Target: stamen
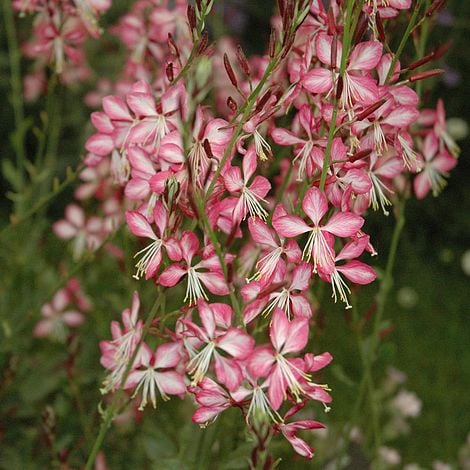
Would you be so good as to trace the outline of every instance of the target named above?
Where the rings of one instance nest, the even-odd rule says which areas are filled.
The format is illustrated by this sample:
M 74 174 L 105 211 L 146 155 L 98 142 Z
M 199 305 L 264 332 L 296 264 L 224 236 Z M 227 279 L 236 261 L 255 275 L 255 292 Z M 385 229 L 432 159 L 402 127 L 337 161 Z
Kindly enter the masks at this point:
M 143 253 L 145 253 L 135 266 L 137 268 L 137 272 L 132 276 L 137 280 L 143 277 L 146 273 L 149 264 L 157 255 L 160 251 L 163 243 L 161 239 L 157 239 L 149 245 L 135 254 L 134 258 L 138 256 Z

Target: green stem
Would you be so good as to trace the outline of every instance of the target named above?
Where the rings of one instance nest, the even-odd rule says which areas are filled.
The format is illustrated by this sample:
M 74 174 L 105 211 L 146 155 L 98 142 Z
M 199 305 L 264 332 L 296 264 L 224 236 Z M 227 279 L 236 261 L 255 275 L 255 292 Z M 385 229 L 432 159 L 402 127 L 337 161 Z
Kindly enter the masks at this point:
M 351 41 L 359 16 L 357 12 L 362 9 L 362 4 L 364 0 L 361 0 L 360 5 L 357 5 L 356 13 L 353 19 L 353 11 L 354 1 L 348 0 L 347 7 L 347 11 L 342 42 L 342 53 L 339 73 L 338 77 L 342 79 L 345 73 L 348 58 L 351 47 Z M 322 192 L 325 186 L 328 169 L 330 164 L 333 139 L 337 131 L 336 123 L 339 105 L 340 97 L 336 96 L 336 90 L 334 100 L 332 116 L 328 135 L 328 139 L 320 179 L 319 188 Z
M 3 5 L 5 29 L 7 37 L 9 56 L 10 74 L 11 92 L 12 90 L 11 101 L 14 113 L 15 127 L 15 133 L 13 141 L 16 152 L 16 162 L 18 177 L 20 184 L 20 191 L 23 187 L 25 178 L 24 177 L 26 154 L 24 139 L 25 134 L 24 107 L 21 74 L 21 56 L 18 44 L 15 25 L 15 21 L 12 8 L 12 2 L 9 0 L 4 0 Z
M 127 365 L 119 388 L 114 395 L 110 406 L 106 410 L 105 415 L 98 434 L 95 441 L 86 463 L 85 470 L 91 470 L 95 462 L 97 455 L 100 450 L 108 430 L 117 413 L 119 401 L 123 393 L 123 388 L 129 374 L 139 351 L 141 345 L 163 301 L 164 295 L 163 291 L 161 290 L 145 322 L 141 339 Z
M 215 250 L 224 275 L 225 280 L 230 284 L 228 277 L 228 271 L 224 255 L 222 251 L 221 246 L 216 234 L 211 226 L 204 208 L 204 203 L 200 197 L 196 197 L 196 202 L 201 222 L 201 229 L 206 231 Z M 237 298 L 233 290 L 230 288 L 229 294 L 236 316 L 238 324 L 243 326 L 243 321 L 242 312 Z
M 414 7 L 412 15 L 409 21 L 408 25 L 402 38 L 400 42 L 397 50 L 393 57 L 385 82 L 388 83 L 392 76 L 394 72 L 395 66 L 399 59 L 405 47 L 409 37 L 415 25 L 421 6 L 422 0 L 418 0 L 416 6 Z
M 83 168 L 83 165 L 79 165 L 76 172 L 69 170 L 65 179 L 62 183 L 57 184 L 57 186 L 49 193 L 40 199 L 30 210 L 26 212 L 20 217 L 12 216 L 10 224 L 3 228 L 0 232 L 0 236 L 1 236 L 10 229 L 16 227 L 27 220 L 32 216 L 42 209 L 46 207 L 52 200 L 66 189 L 76 179 Z
M 192 66 L 194 61 L 199 53 L 197 51 L 199 46 L 203 31 L 204 30 L 205 18 L 208 13 L 208 2 L 204 2 L 202 6 L 201 17 L 196 32 L 196 39 L 195 39 L 189 56 L 185 64 L 178 74 L 171 83 L 173 85 L 175 84 L 187 74 Z
M 210 197 L 214 189 L 223 168 L 228 158 L 232 151 L 234 146 L 242 131 L 243 126 L 247 120 L 256 101 L 270 75 L 280 62 L 279 58 L 276 55 L 275 58 L 271 59 L 260 81 L 240 110 L 242 116 L 237 125 L 225 150 L 221 161 L 207 190 L 205 198 L 206 202 Z

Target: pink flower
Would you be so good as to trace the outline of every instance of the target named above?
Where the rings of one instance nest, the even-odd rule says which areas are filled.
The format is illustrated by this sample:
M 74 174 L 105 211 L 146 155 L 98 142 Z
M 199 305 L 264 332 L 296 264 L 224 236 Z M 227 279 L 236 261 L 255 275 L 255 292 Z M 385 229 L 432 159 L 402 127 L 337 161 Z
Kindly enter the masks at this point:
M 312 271 L 311 264 L 303 262 L 294 268 L 290 276 L 286 276 L 286 268 L 284 264 L 280 264 L 276 277 L 267 287 L 269 294 L 263 296 L 263 289 L 257 295 L 258 299 L 247 306 L 244 311 L 244 322 L 247 324 L 254 320 L 260 313 L 267 315 L 276 308 L 280 308 L 287 316 L 289 320 L 293 317 L 300 317 L 309 318 L 313 315 L 309 302 L 301 292 L 308 290 Z M 273 291 L 273 284 L 276 285 L 273 281 L 278 281 L 277 276 L 280 279 L 287 279 L 283 284 L 282 289 L 277 289 Z M 250 285 L 248 284 L 244 290 L 248 291 Z M 242 289 L 242 296 L 244 294 Z
M 50 302 L 43 305 L 41 312 L 42 318 L 35 326 L 33 332 L 34 336 L 42 338 L 47 337 L 63 342 L 66 338 L 68 328 L 74 328 L 79 326 L 85 321 L 85 317 L 80 311 L 73 309 L 66 309 L 73 301 L 71 290 L 67 287 L 57 291 Z M 89 303 L 82 303 L 82 307 L 89 308 Z
M 208 299 L 203 287 L 203 284 L 212 294 L 221 296 L 229 294 L 229 291 L 217 255 L 214 253 L 202 258 L 202 260 L 193 265 L 193 260 L 199 250 L 199 240 L 193 232 L 188 231 L 184 231 L 181 236 L 179 243 L 183 260 L 186 265 L 173 264 L 166 268 L 161 274 L 158 279 L 158 283 L 166 287 L 171 287 L 177 284 L 183 276 L 187 276 L 187 287 L 184 302 L 189 301 L 189 305 L 194 305 L 198 299 Z
M 208 304 L 200 298 L 197 304 L 202 327 L 189 320 L 184 320 L 184 324 L 188 329 L 185 336 L 195 336 L 204 345 L 200 351 L 194 354 L 188 364 L 188 371 L 193 379 L 193 384 L 199 383 L 206 374 L 213 358 L 215 371 L 218 380 L 225 385 L 232 391 L 239 387 L 243 379 L 242 371 L 236 360 L 246 359 L 251 353 L 254 346 L 254 339 L 241 329 L 230 326 L 232 322 L 232 309 L 226 304 Z M 219 350 L 232 357 L 231 358 L 221 355 Z
M 65 210 L 65 219 L 54 223 L 53 228 L 56 235 L 65 240 L 74 239 L 73 253 L 77 260 L 83 253 L 85 249 L 93 250 L 99 247 L 103 238 L 103 229 L 101 219 L 95 216 L 90 217 L 88 221 L 82 208 L 76 204 L 69 204 Z
M 234 226 L 238 225 L 240 221 L 245 219 L 248 214 L 252 217 L 258 217 L 265 220 L 268 214 L 261 204 L 261 202 L 266 202 L 264 198 L 271 188 L 269 181 L 264 177 L 256 175 L 250 185 L 248 185 L 250 180 L 257 168 L 257 162 L 256 151 L 252 145 L 243 157 L 242 170 L 239 167 L 233 166 L 226 171 L 223 176 L 225 186 L 230 193 L 235 193 L 239 194 L 237 203 L 233 212 L 233 222 Z
M 270 331 L 270 337 L 274 350 L 270 347 L 260 347 L 255 350 L 248 360 L 248 371 L 255 377 L 266 376 L 269 384 L 268 396 L 273 409 L 277 411 L 287 396 L 287 390 L 298 400 L 305 393 L 301 383 L 301 378 L 306 379 L 303 369 L 303 361 L 298 358 L 287 358 L 286 354 L 299 352 L 307 345 L 309 330 L 308 318 L 295 318 L 290 323 L 282 309 L 276 308 L 273 313 Z
M 343 107 L 353 108 L 356 103 L 366 106 L 378 101 L 379 94 L 376 81 L 368 73 L 376 67 L 382 55 L 382 44 L 377 41 L 366 41 L 356 45 L 351 52 L 343 79 L 342 99 Z M 307 73 L 303 80 L 303 85 L 310 93 L 331 93 L 337 80 L 337 73 L 324 68 L 315 68 Z M 337 41 L 336 47 L 337 53 L 336 58 L 332 57 L 332 47 L 333 37 L 323 33 L 318 33 L 315 42 L 317 56 L 322 63 L 329 66 L 340 65 L 342 50 L 341 42 Z
M 139 350 L 134 367 L 127 378 L 124 389 L 135 389 L 133 396 L 134 398 L 140 390 L 142 395 L 142 399 L 138 410 L 143 410 L 150 399 L 154 408 L 156 407 L 157 397 L 157 391 L 165 401 L 169 399 L 168 395 L 184 395 L 186 391 L 186 386 L 182 375 L 173 370 L 182 359 L 179 353 L 180 345 L 176 343 L 166 343 L 159 346 L 154 353 L 152 351 L 148 345 L 144 343 Z
M 314 273 L 319 266 L 326 271 L 331 271 L 334 265 L 334 254 L 331 247 L 333 245 L 334 235 L 341 237 L 349 237 L 355 235 L 362 226 L 364 221 L 360 216 L 347 212 L 340 212 L 333 215 L 325 225 L 319 225 L 328 210 L 328 203 L 324 194 L 317 187 L 311 187 L 306 193 L 302 203 L 302 207 L 304 211 L 314 224 L 313 228 L 310 226 L 299 217 L 291 215 L 287 215 L 272 221 L 276 230 L 280 235 L 288 237 L 295 237 L 303 233 L 309 233 L 309 237 L 305 246 L 302 257 L 308 261 L 313 257 L 314 267 Z
M 195 412 L 192 417 L 192 421 L 198 424 L 202 427 L 206 427 L 209 423 L 214 421 L 221 412 L 233 406 L 233 401 L 224 389 L 210 378 L 204 377 L 195 387 L 191 387 L 190 390 L 195 396 L 196 401 L 200 407 Z
M 354 283 L 359 285 L 363 285 L 371 283 L 376 279 L 377 275 L 373 268 L 364 263 L 357 260 L 353 260 L 341 265 L 336 265 L 332 271 L 323 272 L 323 270 L 319 268 L 319 275 L 332 285 L 332 296 L 335 302 L 339 299 L 346 304 L 346 309 L 352 308 L 348 300 L 348 294 L 351 294 L 350 289 L 341 276 L 341 274 Z M 369 236 L 363 236 L 351 241 L 344 246 L 335 258 L 335 264 L 339 261 L 356 258 L 360 256 L 366 248 L 369 242 Z
M 103 383 L 102 393 L 106 393 L 110 391 L 115 390 L 121 385 L 124 373 L 131 358 L 142 336 L 143 328 L 143 322 L 138 316 L 140 305 L 140 301 L 138 293 L 134 291 L 131 309 L 127 308 L 122 313 L 122 321 L 124 328 L 122 329 L 120 324 L 114 320 L 111 324 L 111 331 L 113 339 L 110 341 L 100 341 L 101 359 L 101 364 L 107 369 L 111 371 Z
M 424 158 L 422 170 L 414 179 L 414 188 L 417 198 L 422 200 L 431 189 L 433 196 L 437 196 L 447 184 L 445 179 L 448 175 L 448 172 L 457 165 L 457 161 L 445 148 L 440 151 L 438 138 L 434 132 L 430 132 L 425 139 L 422 148 L 422 153 Z
M 310 420 L 304 420 L 287 423 L 284 420 L 288 419 L 300 409 L 303 405 L 303 404 L 292 407 L 285 415 L 283 422 L 274 425 L 275 430 L 282 433 L 292 446 L 295 451 L 302 456 L 311 459 L 314 454 L 314 449 L 303 440 L 297 436 L 298 430 L 309 430 L 322 429 L 325 427 L 321 422 Z
M 262 256 L 256 264 L 257 271 L 251 279 L 267 281 L 273 276 L 279 265 L 283 255 L 285 255 L 288 261 L 296 263 L 300 261 L 301 255 L 300 249 L 295 241 L 291 240 L 285 242 L 284 240 L 278 241 L 275 232 L 266 225 L 266 223 L 256 218 L 251 217 L 248 221 L 248 227 L 252 238 L 255 243 L 263 247 Z M 274 211 L 273 219 L 287 214 L 280 204 Z
M 146 280 L 154 277 L 162 261 L 162 248 L 165 247 L 170 259 L 181 259 L 181 251 L 178 244 L 172 240 L 168 239 L 166 232 L 168 225 L 168 213 L 161 201 L 156 201 L 153 211 L 153 218 L 157 228 L 158 236 L 152 228 L 149 222 L 143 215 L 136 211 L 130 211 L 126 212 L 126 220 L 129 227 L 133 234 L 139 237 L 144 237 L 153 240 L 150 244 L 138 252 L 134 257 L 141 256 L 141 258 L 136 265 L 137 271 L 133 278 L 138 279 L 144 275 Z

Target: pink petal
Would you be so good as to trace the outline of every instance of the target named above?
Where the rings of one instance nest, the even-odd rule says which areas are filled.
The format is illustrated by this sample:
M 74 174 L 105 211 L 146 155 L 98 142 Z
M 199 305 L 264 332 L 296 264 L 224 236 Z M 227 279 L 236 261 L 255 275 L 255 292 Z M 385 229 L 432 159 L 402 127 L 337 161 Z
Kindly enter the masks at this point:
M 210 339 L 214 338 L 214 336 L 216 325 L 214 315 L 211 308 L 207 303 L 207 302 L 202 299 L 198 299 L 197 304 L 199 315 L 208 338 Z
M 219 354 L 215 354 L 215 370 L 217 378 L 220 382 L 227 386 L 229 391 L 235 391 L 241 384 L 243 380 L 243 375 L 240 367 L 236 361 L 223 357 Z
M 247 151 L 242 161 L 243 175 L 244 183 L 248 182 L 251 177 L 255 172 L 257 168 L 257 157 L 255 147 L 252 145 Z
M 380 60 L 382 55 L 382 44 L 378 41 L 368 41 L 360 43 L 354 47 L 349 60 L 348 70 L 352 70 L 369 71 L 376 67 Z
M 225 186 L 230 193 L 235 193 L 241 190 L 244 184 L 241 171 L 239 167 L 231 167 L 223 174 L 223 179 Z
M 250 217 L 248 221 L 248 226 L 252 239 L 257 243 L 269 246 L 275 248 L 279 247 L 278 246 L 275 240 L 272 232 L 266 224 L 258 218 Z
M 257 175 L 254 179 L 249 188 L 251 192 L 261 199 L 265 197 L 271 188 L 271 185 L 268 179 L 262 176 Z
M 253 351 L 255 344 L 254 339 L 244 331 L 238 328 L 230 328 L 224 335 L 217 338 L 217 346 L 237 359 L 242 360 L 247 358 Z
M 315 68 L 306 74 L 302 82 L 303 87 L 311 93 L 325 93 L 329 91 L 333 88 L 333 80 L 332 73 L 330 70 L 323 68 Z
M 432 187 L 431 182 L 428 176 L 425 171 L 420 172 L 415 178 L 413 182 L 414 190 L 417 198 L 422 200 L 426 196 Z
M 85 224 L 85 214 L 82 208 L 76 204 L 70 204 L 65 208 L 65 213 L 66 219 L 76 227 L 83 227 Z
M 302 295 L 291 295 L 291 309 L 293 313 L 294 317 L 300 317 L 310 319 L 313 314 L 309 301 Z
M 122 98 L 118 96 L 108 96 L 103 98 L 103 108 L 106 114 L 113 120 L 132 121 L 132 118 L 130 114 L 127 106 Z
M 290 352 L 297 352 L 303 350 L 307 344 L 309 332 L 309 321 L 305 318 L 295 318 L 289 325 L 288 334 L 286 340 L 282 349 L 282 353 L 286 354 Z
M 372 282 L 377 278 L 377 274 L 373 268 L 366 264 L 356 260 L 354 260 L 342 266 L 337 266 L 337 270 L 345 275 L 345 277 L 356 284 L 363 285 L 368 284 Z
M 283 432 L 283 434 L 289 442 L 295 451 L 300 455 L 308 459 L 312 459 L 314 454 L 314 449 L 303 440 L 296 435 L 292 432 Z
M 187 270 L 182 268 L 178 264 L 173 264 L 166 268 L 160 275 L 158 279 L 158 283 L 166 287 L 171 287 L 177 284 L 181 279 L 187 272 Z
M 364 219 L 358 215 L 347 212 L 340 212 L 333 215 L 326 225 L 321 229 L 340 237 L 347 237 L 355 235 L 357 233 L 364 223 Z
M 400 106 L 395 109 L 384 119 L 383 123 L 390 125 L 394 127 L 403 128 L 407 127 L 418 119 L 419 115 L 419 111 L 415 107 L 409 106 Z
M 315 186 L 307 190 L 307 191 L 302 202 L 302 207 L 304 211 L 309 217 L 311 219 L 315 226 L 318 226 L 321 220 L 326 213 L 328 209 L 328 205 L 326 196 Z
M 90 152 L 99 156 L 105 156 L 111 153 L 114 148 L 114 144 L 113 140 L 110 135 L 107 134 L 97 133 L 88 138 L 87 142 L 85 144 L 85 148 Z
M 130 229 L 133 234 L 139 237 L 144 237 L 156 240 L 158 239 L 146 218 L 143 215 L 136 211 L 127 211 L 125 215 L 127 223 Z
M 186 386 L 184 382 L 183 376 L 178 373 L 174 371 L 167 371 L 165 372 L 161 372 L 155 373 L 156 379 L 163 392 L 169 395 L 181 395 L 186 393 Z
M 321 62 L 327 65 L 331 65 L 331 53 L 333 37 L 328 35 L 325 33 L 319 33 L 316 38 L 315 43 L 316 52 L 317 56 Z M 339 66 L 341 60 L 342 50 L 342 46 L 340 40 L 337 43 L 337 51 L 336 64 Z
M 125 191 L 125 196 L 134 201 L 141 201 L 147 198 L 150 192 L 149 184 L 147 180 L 139 178 L 133 178 L 126 184 Z
M 78 231 L 76 227 L 67 221 L 65 220 L 61 220 L 53 223 L 53 230 L 56 235 L 60 238 L 67 240 L 75 237 Z
M 293 278 L 290 287 L 291 290 L 298 290 L 303 291 L 308 289 L 312 272 L 312 268 L 310 264 L 305 262 L 298 265 L 293 271 Z
M 133 112 L 139 117 L 156 116 L 155 100 L 150 94 L 135 92 L 136 93 L 131 93 L 126 96 L 126 100 L 128 105 Z
M 348 80 L 351 91 L 352 96 L 354 100 L 361 104 L 366 106 L 373 104 L 378 101 L 379 97 L 379 93 L 377 85 L 374 79 L 370 77 L 366 76 L 353 76 L 349 74 L 345 74 L 345 80 Z
M 282 236 L 291 238 L 310 231 L 313 229 L 307 225 L 301 218 L 297 216 L 287 215 L 288 216 L 283 216 L 276 219 L 272 222 L 275 229 L 278 234 Z
M 256 379 L 260 377 L 267 377 L 268 373 L 270 372 L 271 368 L 274 363 L 274 352 L 270 347 L 264 346 L 256 348 L 252 354 L 248 359 L 247 366 L 249 373 Z
M 274 347 L 278 353 L 282 349 L 284 344 L 288 337 L 290 324 L 287 318 L 285 313 L 279 308 L 275 308 L 274 313 L 273 311 L 270 332 L 270 338 L 272 343 Z
M 307 353 L 304 358 L 307 371 L 311 372 L 315 372 L 327 366 L 333 359 L 332 355 L 327 352 L 318 355 L 310 354 L 312 353 Z
M 284 146 L 288 146 L 300 144 L 303 144 L 305 141 L 286 129 L 282 128 L 276 128 L 271 132 L 271 136 L 276 144 Z
M 222 296 L 229 294 L 229 289 L 223 274 L 220 272 L 208 272 L 204 273 L 198 273 L 198 276 L 203 283 L 212 294 Z
M 153 218 L 155 225 L 156 223 L 160 235 L 162 238 L 168 225 L 168 214 L 161 200 L 158 200 L 155 204 L 153 212 Z
M 197 424 L 205 425 L 215 419 L 218 415 L 221 412 L 228 408 L 228 404 L 227 406 L 211 407 L 201 407 L 196 410 L 192 417 L 192 421 Z
M 131 166 L 133 170 L 137 170 L 140 172 L 150 175 L 154 175 L 156 172 L 152 162 L 149 155 L 145 151 L 138 147 L 133 146 L 128 151 L 128 159 Z
M 283 402 L 286 396 L 286 390 L 288 385 L 284 376 L 279 366 L 276 364 L 269 378 L 269 384 L 268 395 L 272 408 L 275 410 L 279 409 Z
M 189 231 L 184 231 L 181 236 L 180 243 L 181 248 L 185 261 L 190 265 L 192 259 L 198 251 L 199 247 L 199 240 L 193 232 Z
M 113 133 L 114 127 L 110 119 L 106 113 L 100 112 L 93 112 L 90 117 L 93 125 L 100 133 L 109 134 Z
M 70 327 L 75 327 L 79 326 L 84 323 L 85 319 L 85 316 L 81 313 L 77 311 L 67 311 L 63 313 L 63 320 L 66 325 Z

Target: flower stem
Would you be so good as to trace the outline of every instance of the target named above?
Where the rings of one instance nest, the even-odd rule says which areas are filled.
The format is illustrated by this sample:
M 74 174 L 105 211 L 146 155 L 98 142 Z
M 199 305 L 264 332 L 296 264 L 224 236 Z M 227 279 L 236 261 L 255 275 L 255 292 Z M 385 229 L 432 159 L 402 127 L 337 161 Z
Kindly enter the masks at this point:
M 106 410 L 100 429 L 99 433 L 96 438 L 86 463 L 85 470 L 91 470 L 95 462 L 97 455 L 100 450 L 108 430 L 117 413 L 119 401 L 123 394 L 123 388 L 139 351 L 141 345 L 158 311 L 164 300 L 164 294 L 163 290 L 159 289 L 159 294 L 145 322 L 141 339 L 137 345 L 135 350 L 127 365 L 119 388 L 114 395 L 110 406 Z
M 26 153 L 24 141 L 25 132 L 24 107 L 21 74 L 21 65 L 20 63 L 21 57 L 16 34 L 15 21 L 12 8 L 12 2 L 9 0 L 3 0 L 4 21 L 7 38 L 10 70 L 11 98 L 11 102 L 14 112 L 15 128 L 15 132 L 12 139 L 16 154 L 16 168 L 20 192 L 24 184 Z M 22 213 L 22 208 L 18 207 L 17 213 Z

